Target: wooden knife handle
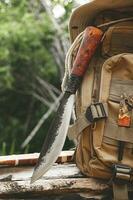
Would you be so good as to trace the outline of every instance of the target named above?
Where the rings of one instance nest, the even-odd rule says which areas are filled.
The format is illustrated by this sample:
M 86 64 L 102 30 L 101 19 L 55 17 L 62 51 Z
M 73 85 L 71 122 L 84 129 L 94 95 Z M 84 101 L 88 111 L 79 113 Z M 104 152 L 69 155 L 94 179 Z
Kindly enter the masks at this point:
M 102 30 L 99 29 L 95 27 L 89 26 L 85 29 L 85 30 L 82 41 L 80 45 L 79 49 L 74 62 L 73 65 L 66 89 L 66 92 L 68 92 L 72 94 L 76 93 L 77 88 L 78 89 L 84 75 L 89 66 L 89 64 L 94 53 L 95 53 L 96 49 L 101 41 L 103 34 Z
M 74 75 L 82 77 L 85 73 L 88 67 L 88 65 L 99 44 L 103 35 L 103 32 L 99 29 L 95 27 L 90 26 L 85 29 L 85 32 L 83 36 L 83 39 L 79 48 L 77 55 L 73 64 L 72 71 L 70 72 Z

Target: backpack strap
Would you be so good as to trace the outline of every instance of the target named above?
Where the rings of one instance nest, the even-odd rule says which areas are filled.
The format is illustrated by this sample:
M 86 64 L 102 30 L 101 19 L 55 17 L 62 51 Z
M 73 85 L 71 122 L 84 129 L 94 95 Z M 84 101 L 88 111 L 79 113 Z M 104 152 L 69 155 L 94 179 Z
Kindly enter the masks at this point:
M 101 103 L 96 103 L 92 104 L 87 108 L 85 113 L 84 113 L 78 118 L 77 119 L 74 124 L 69 126 L 68 133 L 67 132 L 69 139 L 73 140 L 87 127 L 91 125 L 96 123 L 98 121 L 104 119 L 108 117 L 107 104 L 108 103 L 104 103 L 100 102 Z
M 128 200 L 128 189 L 127 184 L 119 184 L 113 183 L 113 190 L 114 200 Z
M 131 178 L 132 170 L 130 167 L 120 164 L 114 164 L 113 167 L 113 177 L 111 181 L 113 186 L 113 190 L 114 200 L 128 200 L 128 186 L 131 182 Z

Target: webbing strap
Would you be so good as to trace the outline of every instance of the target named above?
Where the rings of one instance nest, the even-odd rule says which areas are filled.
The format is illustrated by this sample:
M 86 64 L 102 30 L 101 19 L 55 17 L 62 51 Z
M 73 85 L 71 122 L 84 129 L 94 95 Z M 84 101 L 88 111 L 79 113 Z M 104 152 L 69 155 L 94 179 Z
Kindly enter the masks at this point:
M 108 114 L 107 107 L 107 103 L 98 102 L 98 103 L 91 104 L 86 110 L 86 112 L 81 115 L 80 116 L 75 122 L 74 124 L 69 127 L 68 131 L 67 135 L 68 134 L 69 139 L 70 139 L 74 140 L 84 129 L 92 124 L 94 124 L 99 120 L 107 118 Z
M 113 183 L 113 190 L 114 200 L 128 200 L 128 188 L 127 184 L 121 184 Z
M 70 140 L 75 140 L 73 139 L 77 138 L 78 134 L 82 132 L 85 128 L 91 125 L 92 123 L 87 120 L 85 116 L 85 113 L 81 114 L 83 115 L 79 115 L 81 116 L 76 120 L 74 124 L 69 126 L 68 133 L 67 134 Z

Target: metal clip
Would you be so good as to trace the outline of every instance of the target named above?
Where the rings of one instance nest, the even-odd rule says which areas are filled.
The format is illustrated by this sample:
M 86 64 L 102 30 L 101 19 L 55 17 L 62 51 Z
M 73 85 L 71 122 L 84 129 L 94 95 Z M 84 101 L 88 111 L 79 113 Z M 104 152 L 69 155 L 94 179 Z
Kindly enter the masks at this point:
M 120 183 L 125 182 L 130 182 L 131 178 L 132 168 L 129 167 L 124 165 L 115 164 L 114 166 L 113 164 L 113 181 L 118 182 L 122 182 Z
M 99 102 L 100 103 L 96 103 L 92 104 L 87 108 L 85 116 L 86 116 L 87 120 L 91 122 L 92 123 L 96 122 L 101 119 L 104 119 L 108 117 L 107 108 L 107 103 L 103 103 Z

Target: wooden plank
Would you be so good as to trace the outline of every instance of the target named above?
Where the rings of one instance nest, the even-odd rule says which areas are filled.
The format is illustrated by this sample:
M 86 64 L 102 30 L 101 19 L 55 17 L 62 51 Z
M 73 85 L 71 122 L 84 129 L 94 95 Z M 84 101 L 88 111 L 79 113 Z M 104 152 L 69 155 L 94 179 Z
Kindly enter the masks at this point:
M 105 182 L 98 180 L 90 178 L 86 178 L 81 175 L 78 169 L 75 165 L 76 164 L 67 164 L 61 165 L 55 164 L 42 178 L 42 179 L 37 181 L 33 184 L 31 186 L 30 182 L 30 178 L 32 174 L 33 170 L 33 167 L 29 166 L 30 167 L 12 167 L 0 168 L 0 198 L 6 198 L 10 197 L 15 198 L 21 198 L 25 197 L 32 198 L 36 196 L 57 195 L 63 194 L 84 193 L 89 192 L 89 194 L 99 194 L 107 191 L 110 189 L 109 187 Z
M 33 171 L 33 166 L 14 166 L 16 167 L 10 166 L 6 166 L 0 165 L 0 199 L 5 199 L 9 198 L 18 199 L 38 199 L 49 200 L 47 199 L 56 200 L 64 200 L 68 199 L 72 200 L 75 199 L 80 200 L 89 198 L 90 199 L 111 199 L 112 193 L 112 188 L 108 185 L 106 181 L 90 178 L 88 178 L 82 175 L 76 165 L 71 162 L 62 164 L 55 163 L 53 166 L 42 178 L 31 185 L 30 181 Z M 65 158 L 68 156 L 68 152 L 62 152 L 59 159 L 64 159 L 60 162 L 65 162 Z M 18 155 L 20 159 L 25 159 L 24 155 Z M 69 152 L 69 156 L 73 157 L 73 152 Z M 27 155 L 27 159 L 31 159 L 31 155 Z M 85 197 L 84 199 L 77 194 L 79 194 Z M 9 159 L 14 159 L 14 157 L 10 156 Z M 37 154 L 37 158 L 38 156 L 40 154 Z M 4 158 L 5 160 L 5 155 Z
M 28 165 L 26 166 L 31 165 L 35 165 L 38 159 L 39 155 L 39 153 L 33 153 L 29 154 L 26 154 L 14 155 L 0 156 L 0 166 L 6 165 L 11 166 Z M 63 163 L 72 161 L 73 156 L 74 152 L 75 151 L 62 151 L 59 156 L 57 160 L 55 161 L 58 163 Z
M 105 192 L 110 189 L 109 188 L 108 185 L 105 184 L 97 180 L 96 180 L 89 178 L 73 178 L 69 179 L 63 178 L 65 179 L 52 179 L 48 180 L 42 179 L 31 185 L 30 186 L 30 181 L 8 181 L 0 182 L 0 197 L 25 197 L 33 197 L 39 195 L 39 196 L 46 195 L 55 195 L 73 193 L 91 193 L 91 195 L 98 194 Z
M 79 169 L 74 165 L 76 164 L 54 164 L 52 168 L 43 176 L 43 179 L 54 179 L 59 178 L 57 179 L 65 178 L 80 177 L 84 177 L 80 174 Z M 3 181 L 6 177 L 11 176 L 12 176 L 11 180 L 13 181 L 22 180 L 30 180 L 31 177 L 33 172 L 33 168 L 32 166 L 26 167 L 27 166 L 23 167 L 4 167 L 0 168 L 0 180 L 2 179 Z

